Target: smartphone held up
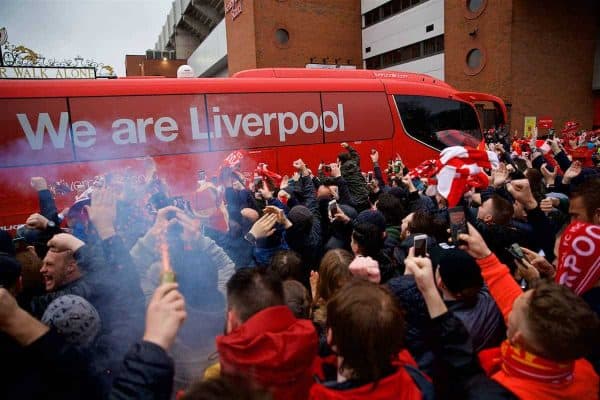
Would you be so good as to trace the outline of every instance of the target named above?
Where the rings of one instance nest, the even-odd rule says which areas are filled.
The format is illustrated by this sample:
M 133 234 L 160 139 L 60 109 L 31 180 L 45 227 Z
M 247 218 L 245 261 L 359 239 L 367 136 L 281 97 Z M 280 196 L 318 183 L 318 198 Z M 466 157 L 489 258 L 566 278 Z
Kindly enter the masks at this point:
M 328 212 L 330 220 L 333 220 L 338 212 L 338 207 L 336 199 L 332 200 L 328 203 Z
M 524 258 L 524 254 L 522 250 L 518 244 L 517 243 L 513 243 L 507 250 L 515 259 L 520 260 Z
M 452 208 L 448 209 L 452 241 L 454 245 L 462 244 L 459 238 L 459 234 L 468 234 L 468 230 L 466 218 L 464 208 L 460 206 Z
M 416 235 L 414 239 L 414 253 L 415 257 L 426 257 L 427 255 L 427 235 L 423 234 L 419 234 L 421 235 Z

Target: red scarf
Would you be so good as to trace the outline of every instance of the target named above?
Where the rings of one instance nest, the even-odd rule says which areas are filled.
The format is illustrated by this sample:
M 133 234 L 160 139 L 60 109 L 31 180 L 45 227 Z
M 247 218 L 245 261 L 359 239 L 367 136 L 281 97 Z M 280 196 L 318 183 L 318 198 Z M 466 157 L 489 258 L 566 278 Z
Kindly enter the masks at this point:
M 573 222 L 567 228 L 561 237 L 559 247 L 557 272 L 555 278 L 556 282 L 572 289 L 576 294 L 581 295 L 590 289 L 597 283 L 600 278 L 600 226 L 588 223 L 578 222 Z
M 570 384 L 573 380 L 574 362 L 570 362 L 560 363 L 555 361 L 549 360 L 520 348 L 513 346 L 506 339 L 499 348 L 485 350 L 480 353 L 480 358 L 481 364 L 488 376 L 495 374 L 500 367 L 508 376 L 530 380 L 545 384 L 562 385 Z

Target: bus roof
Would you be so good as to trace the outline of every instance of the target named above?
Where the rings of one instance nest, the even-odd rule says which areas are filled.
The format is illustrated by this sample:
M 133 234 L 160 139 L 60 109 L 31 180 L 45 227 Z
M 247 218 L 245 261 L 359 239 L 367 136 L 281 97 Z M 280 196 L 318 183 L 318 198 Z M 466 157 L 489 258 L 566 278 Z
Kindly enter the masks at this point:
M 353 79 L 389 79 L 410 82 L 422 83 L 442 86 L 450 88 L 448 84 L 440 80 L 429 75 L 409 72 L 384 70 L 344 69 L 319 69 L 297 68 L 264 68 L 241 71 L 233 75 L 234 78 L 300 78 Z
M 87 97 L 153 95 L 168 95 L 209 93 L 248 93 L 271 92 L 314 92 L 318 91 L 339 92 L 363 92 L 382 91 L 392 94 L 410 94 L 441 97 L 455 96 L 458 92 L 449 85 L 428 75 L 393 71 L 349 70 L 327 70 L 292 68 L 272 68 L 242 71 L 229 78 L 200 78 L 180 79 L 174 78 L 67 80 L 0 80 L 0 98 L 41 98 L 64 97 Z

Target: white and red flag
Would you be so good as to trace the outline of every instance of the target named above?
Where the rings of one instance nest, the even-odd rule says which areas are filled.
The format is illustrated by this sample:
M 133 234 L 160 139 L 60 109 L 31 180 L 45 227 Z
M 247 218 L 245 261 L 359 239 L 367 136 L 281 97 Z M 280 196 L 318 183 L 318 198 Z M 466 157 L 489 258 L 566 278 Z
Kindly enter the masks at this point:
M 473 188 L 487 187 L 489 184 L 489 179 L 483 169 L 491 169 L 499 167 L 499 162 L 497 154 L 495 152 L 480 150 L 464 146 L 453 146 L 447 148 L 442 151 L 438 162 L 437 183 L 437 190 L 443 197 L 447 199 L 448 207 L 453 207 L 458 204 L 464 193 Z

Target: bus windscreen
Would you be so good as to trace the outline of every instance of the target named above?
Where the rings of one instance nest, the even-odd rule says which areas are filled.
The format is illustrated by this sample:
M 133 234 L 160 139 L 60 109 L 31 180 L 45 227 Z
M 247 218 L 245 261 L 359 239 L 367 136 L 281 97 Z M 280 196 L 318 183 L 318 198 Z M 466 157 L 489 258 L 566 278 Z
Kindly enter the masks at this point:
M 460 146 L 465 145 L 477 148 L 482 139 L 481 130 L 476 112 L 472 106 L 464 102 L 443 98 L 408 95 L 395 95 L 395 101 L 406 133 L 415 139 L 439 150 L 449 146 Z

